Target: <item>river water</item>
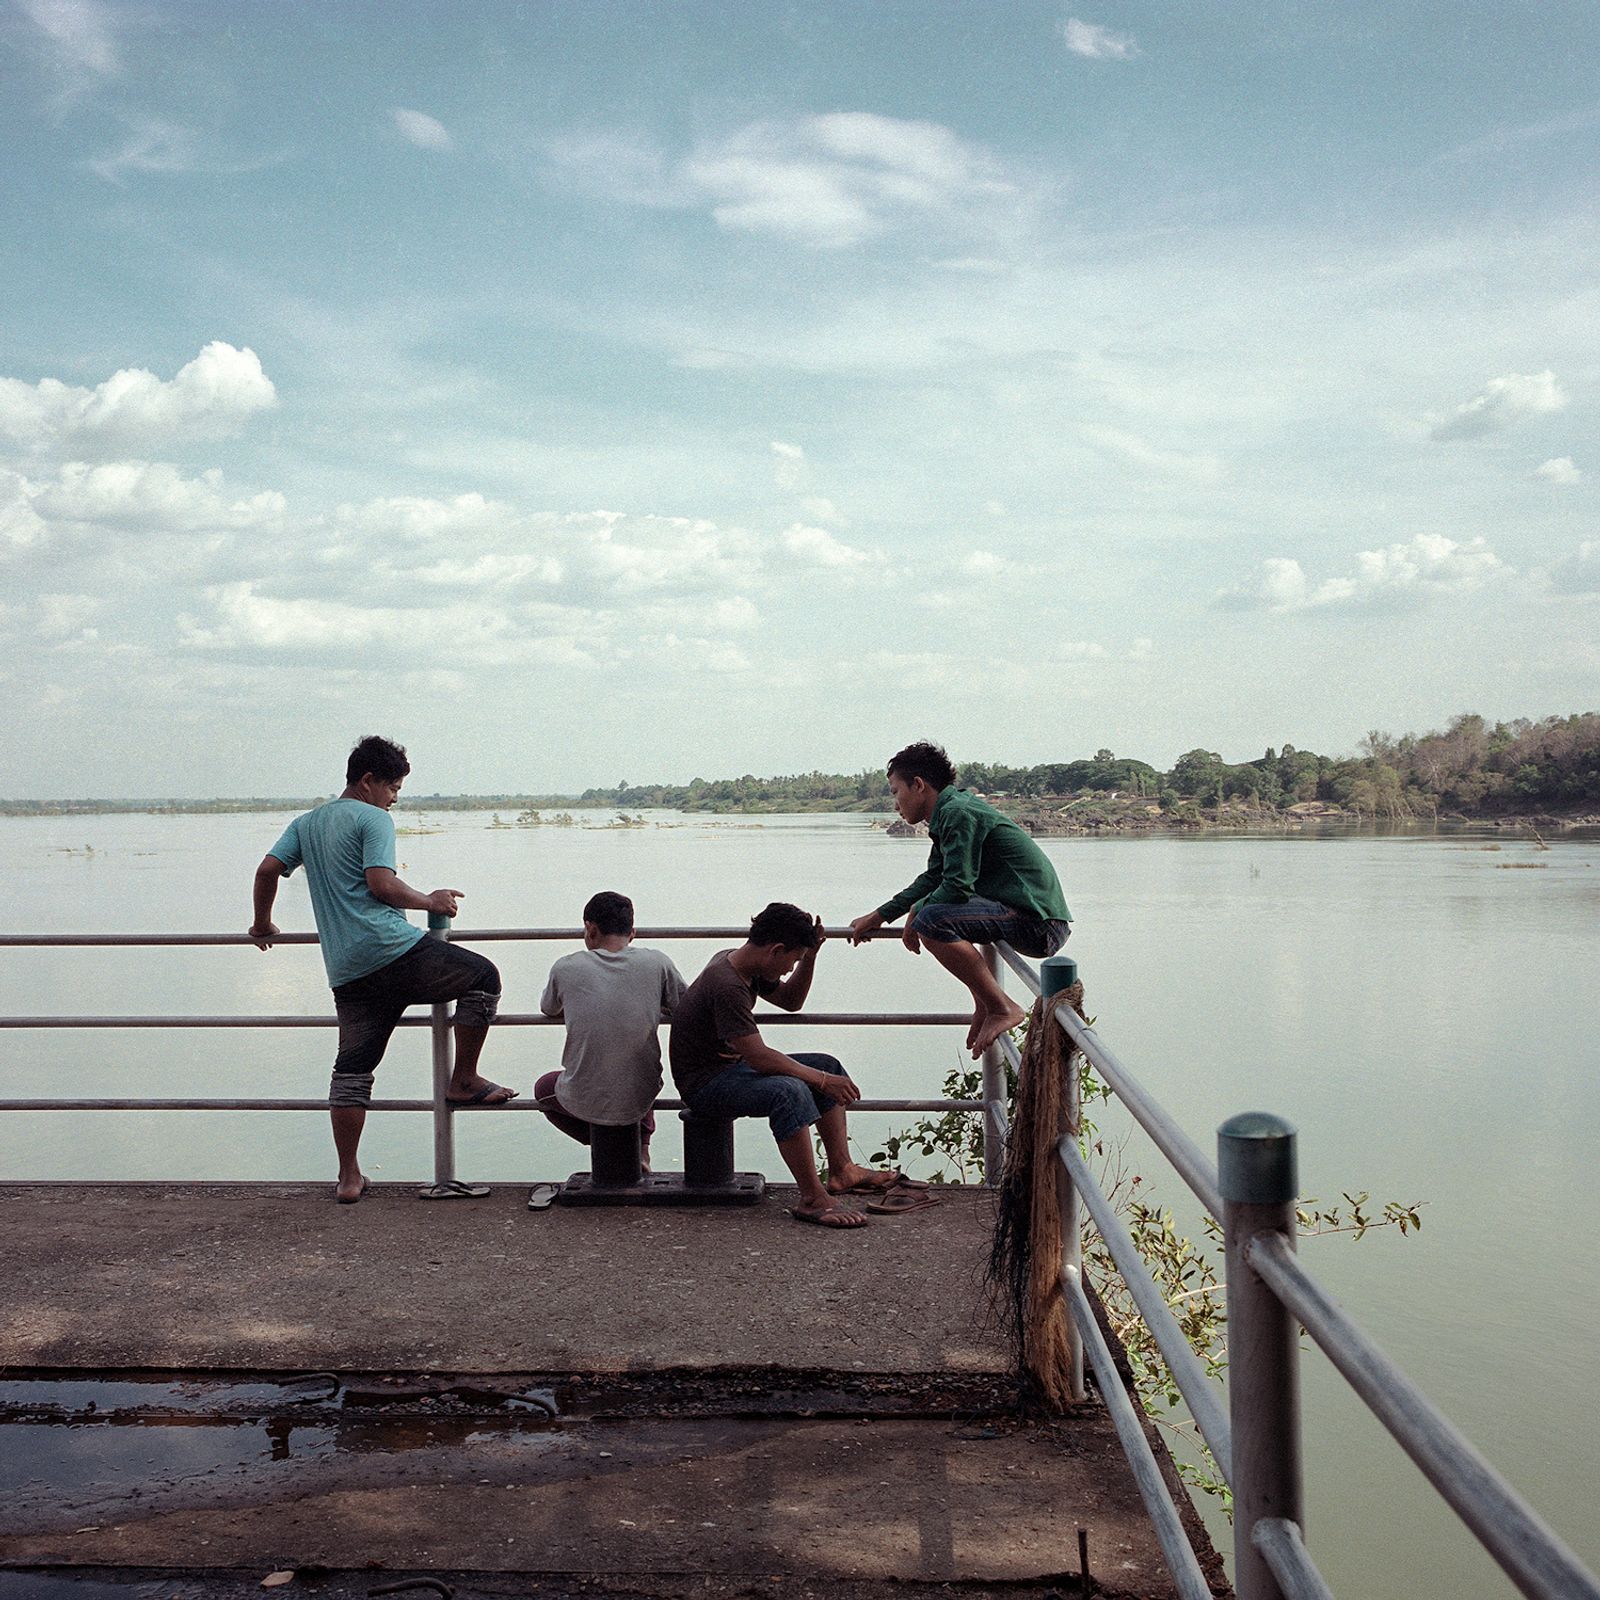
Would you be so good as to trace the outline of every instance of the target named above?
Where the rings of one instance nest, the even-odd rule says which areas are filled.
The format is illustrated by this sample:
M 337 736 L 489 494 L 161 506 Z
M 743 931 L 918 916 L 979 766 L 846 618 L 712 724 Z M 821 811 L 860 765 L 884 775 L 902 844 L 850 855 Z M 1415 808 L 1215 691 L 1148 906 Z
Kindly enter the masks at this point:
M 1425 1205 L 1421 1234 L 1310 1239 L 1302 1247 L 1321 1279 L 1590 1564 L 1599 1566 L 1600 1401 L 1590 1363 L 1600 1308 L 1594 1241 L 1600 1237 L 1600 1043 L 1591 991 L 1600 962 L 1600 841 L 1368 836 L 1048 840 L 1077 922 L 1071 942 L 1102 1037 L 1208 1150 L 1218 1123 L 1240 1109 L 1278 1110 L 1300 1126 L 1302 1190 L 1329 1202 L 1356 1192 Z M 417 886 L 465 889 L 462 927 L 574 926 L 588 893 L 612 887 L 633 895 L 641 925 L 740 925 L 768 899 L 792 899 L 839 925 L 907 882 L 923 864 L 923 844 L 891 839 L 862 816 L 704 818 L 648 813 L 649 827 L 494 828 L 485 814 L 399 812 L 401 873 Z M 268 816 L 0 818 L 5 932 L 229 931 L 247 926 L 252 869 L 286 819 Z M 1513 1592 L 1315 1353 L 1305 1360 L 1308 1522 L 1311 1547 L 1339 1593 L 1435 1600 Z M 0 1032 L 0 1095 L 318 1098 L 326 1089 L 331 1033 L 305 1031 Z M 6 1114 L 0 1121 L 0 1176 L 12 1178 L 331 1178 L 326 1119 L 315 1113 Z M 310 1014 L 329 1008 L 315 948 L 5 950 L 0 956 L 0 1010 L 7 1014 Z M 962 996 L 932 963 L 890 942 L 855 951 L 839 943 L 823 950 L 809 1007 L 816 1010 L 955 1010 Z M 931 1096 L 961 1059 L 958 1034 L 924 1029 L 772 1031 L 779 1044 L 834 1050 L 873 1096 Z M 534 1114 L 464 1118 L 457 1137 L 462 1176 L 511 1181 L 562 1175 L 583 1164 L 572 1146 Z M 424 1180 L 431 1164 L 428 1118 L 393 1114 L 370 1120 L 363 1161 L 380 1180 Z M 524 1090 L 559 1058 L 556 1030 L 509 1028 L 490 1040 L 485 1069 Z M 510 1011 L 532 1011 L 557 944 L 493 944 Z M 381 1097 L 427 1095 L 426 1034 L 401 1033 L 379 1073 Z M 779 1174 L 764 1127 L 740 1131 L 739 1163 Z M 308 930 L 309 907 L 298 876 L 280 894 L 279 925 Z M 1184 1198 L 1137 1138 L 1128 1154 L 1176 1205 Z M 691 978 L 715 945 L 674 942 L 669 952 Z M 862 1115 L 856 1125 L 867 1144 L 891 1119 Z

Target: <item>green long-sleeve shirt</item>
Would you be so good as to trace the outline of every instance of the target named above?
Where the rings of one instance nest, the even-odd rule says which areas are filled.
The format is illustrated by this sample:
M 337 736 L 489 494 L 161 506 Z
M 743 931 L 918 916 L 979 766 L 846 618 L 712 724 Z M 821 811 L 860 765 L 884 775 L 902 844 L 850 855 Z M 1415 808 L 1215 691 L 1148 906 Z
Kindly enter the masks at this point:
M 928 823 L 932 846 L 927 870 L 877 910 L 887 922 L 924 903 L 962 903 L 974 897 L 990 899 L 1043 920 L 1071 920 L 1056 871 L 1040 848 L 1020 825 L 977 797 L 952 785 L 941 790 Z

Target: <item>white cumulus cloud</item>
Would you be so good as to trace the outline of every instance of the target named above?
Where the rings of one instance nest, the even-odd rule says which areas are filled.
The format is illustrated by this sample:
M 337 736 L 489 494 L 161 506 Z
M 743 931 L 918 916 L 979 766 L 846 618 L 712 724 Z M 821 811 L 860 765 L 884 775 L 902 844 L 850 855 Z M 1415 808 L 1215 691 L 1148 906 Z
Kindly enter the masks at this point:
M 701 143 L 677 160 L 640 142 L 610 136 L 559 140 L 547 150 L 553 169 L 566 181 L 623 203 L 707 211 L 727 231 L 774 235 L 820 249 L 846 248 L 895 227 L 961 218 L 976 205 L 1014 193 L 991 157 L 940 124 L 863 112 L 835 112 L 786 120 L 763 120 Z
M 1478 393 L 1432 427 L 1430 436 L 1437 441 L 1453 441 L 1477 438 L 1501 430 L 1527 418 L 1557 412 L 1565 408 L 1569 399 L 1551 370 L 1532 374 L 1510 374 L 1490 380 Z
M 0 467 L 0 554 L 9 547 L 12 551 L 24 550 L 41 543 L 48 533 L 48 525 L 35 509 L 34 503 L 38 488 L 19 473 Z
M 1582 481 L 1583 473 L 1575 464 L 1571 457 L 1564 456 L 1546 460 L 1534 470 L 1534 475 L 1546 481 L 1559 486 L 1572 486 Z
M 390 113 L 394 126 L 405 139 L 416 147 L 429 150 L 448 151 L 454 147 L 453 138 L 444 125 L 429 114 L 413 109 L 395 107 Z
M 232 501 L 224 491 L 222 475 L 214 470 L 195 478 L 186 478 L 170 463 L 123 461 L 94 465 L 78 462 L 65 464 L 54 482 L 40 488 L 33 505 L 51 522 L 154 529 L 177 532 L 257 528 L 280 520 L 285 513 L 285 497 L 275 490 Z
M 1098 60 L 1131 60 L 1139 54 L 1138 45 L 1131 36 L 1114 33 L 1105 27 L 1070 17 L 1063 25 L 1061 30 L 1067 49 L 1080 57 Z
M 823 528 L 797 523 L 790 526 L 781 536 L 781 546 L 787 554 L 801 564 L 819 568 L 843 571 L 860 571 L 882 564 L 881 556 L 859 549 L 840 540 Z
M 0 434 L 33 449 L 97 453 L 106 448 L 135 449 L 182 439 L 211 439 L 235 434 L 251 416 L 276 404 L 276 392 L 254 351 L 214 340 L 168 381 L 140 368 L 124 368 L 93 389 L 68 385 L 49 377 L 32 386 L 17 379 L 0 378 Z
M 1282 613 L 1333 607 L 1393 606 L 1445 595 L 1462 594 L 1511 575 L 1511 569 L 1478 537 L 1462 544 L 1442 535 L 1422 534 L 1407 542 L 1357 554 L 1354 573 L 1326 578 L 1314 585 L 1297 559 L 1282 558 L 1266 559 L 1255 579 L 1218 595 L 1216 604 L 1225 609 L 1262 609 Z

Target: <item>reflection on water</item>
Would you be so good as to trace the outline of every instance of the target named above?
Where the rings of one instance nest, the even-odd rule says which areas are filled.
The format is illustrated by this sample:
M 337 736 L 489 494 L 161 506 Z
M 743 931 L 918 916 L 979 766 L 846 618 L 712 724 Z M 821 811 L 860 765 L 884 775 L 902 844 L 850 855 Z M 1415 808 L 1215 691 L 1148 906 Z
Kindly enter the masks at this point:
M 1304 1188 L 1330 1201 L 1345 1191 L 1426 1203 L 1421 1237 L 1308 1241 L 1306 1253 L 1321 1277 L 1593 1565 L 1600 1551 L 1589 1503 L 1600 1466 L 1595 1387 L 1574 1374 L 1600 1314 L 1600 1287 L 1585 1242 L 1600 1234 L 1600 1188 L 1591 1179 L 1600 1130 L 1600 1046 L 1588 997 L 1600 959 L 1600 842 L 1407 835 L 1322 838 L 1061 839 L 1046 842 L 1078 919 L 1071 942 L 1103 1037 L 1205 1147 L 1225 1116 L 1255 1106 L 1287 1114 L 1300 1128 Z M 863 817 L 701 819 L 658 814 L 649 828 L 490 828 L 488 816 L 435 813 L 400 841 L 403 875 L 420 886 L 465 888 L 463 923 L 480 927 L 575 926 L 585 898 L 600 887 L 631 893 L 643 925 L 741 924 L 768 899 L 794 900 L 841 926 L 920 871 L 926 846 L 888 838 Z M 246 926 L 252 869 L 283 817 L 0 819 L 0 871 L 12 930 L 216 931 Z M 1315 1359 L 1307 1363 L 1311 1546 L 1344 1592 L 1433 1600 L 1510 1591 Z M 332 1034 L 301 1032 L 0 1033 L 4 1094 L 317 1097 L 326 1089 Z M 154 1115 L 0 1116 L 0 1162 L 11 1177 L 328 1178 L 332 1155 L 319 1114 Z M 330 1007 L 315 949 L 3 951 L 0 1009 L 14 1013 L 311 1013 Z M 810 1004 L 815 1010 L 953 1010 L 959 997 L 933 963 L 888 943 L 857 951 L 836 943 L 823 950 Z M 872 1096 L 929 1096 L 961 1058 L 959 1029 L 808 1029 L 804 1046 L 838 1053 Z M 580 1151 L 536 1117 L 487 1114 L 457 1125 L 462 1176 L 509 1181 L 564 1174 L 584 1164 Z M 363 1148 L 376 1177 L 422 1180 L 430 1168 L 428 1119 L 374 1116 Z M 556 1029 L 507 1029 L 491 1040 L 485 1066 L 525 1091 L 560 1055 Z M 549 963 L 569 946 L 492 944 L 512 1011 L 533 1011 Z M 429 1074 L 425 1033 L 399 1034 L 378 1080 L 384 1096 L 424 1096 Z M 764 1128 L 740 1130 L 739 1165 L 778 1174 Z M 310 927 L 303 884 L 291 879 L 280 896 L 280 925 Z M 686 941 L 668 949 L 690 977 L 715 946 Z

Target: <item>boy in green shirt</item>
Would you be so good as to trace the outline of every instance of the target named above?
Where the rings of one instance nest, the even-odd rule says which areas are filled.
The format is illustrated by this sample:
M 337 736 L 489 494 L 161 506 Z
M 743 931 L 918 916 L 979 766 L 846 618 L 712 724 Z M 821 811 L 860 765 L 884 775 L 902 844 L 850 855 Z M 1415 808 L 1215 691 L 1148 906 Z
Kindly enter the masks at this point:
M 1005 993 L 976 945 L 1004 941 L 1025 956 L 1046 957 L 1058 951 L 1070 932 L 1070 916 L 1055 869 L 1023 827 L 954 783 L 955 770 L 942 748 L 926 742 L 909 745 L 891 758 L 886 769 L 897 812 L 908 824 L 927 823 L 932 844 L 928 868 L 896 896 L 850 923 L 852 943 L 910 911 L 901 941 L 915 954 L 925 941 L 939 962 L 968 988 L 976 1005 L 966 1043 L 976 1059 L 1002 1034 L 1026 1019 L 1023 1010 Z

